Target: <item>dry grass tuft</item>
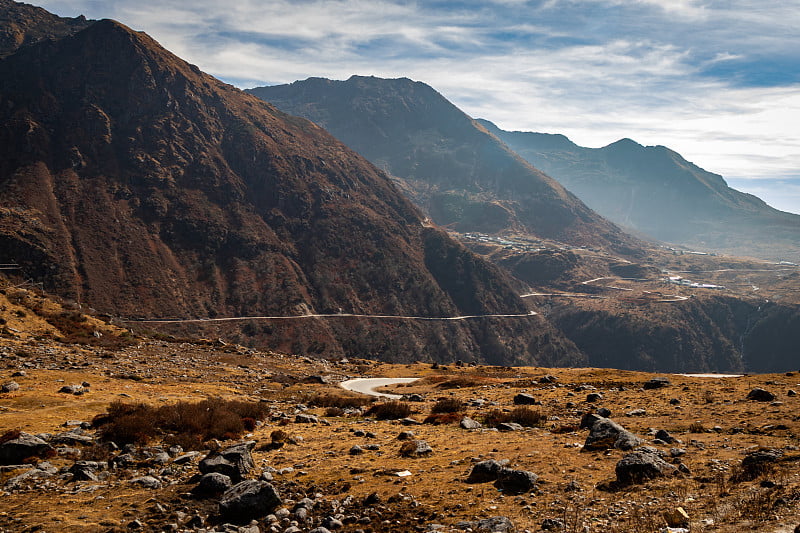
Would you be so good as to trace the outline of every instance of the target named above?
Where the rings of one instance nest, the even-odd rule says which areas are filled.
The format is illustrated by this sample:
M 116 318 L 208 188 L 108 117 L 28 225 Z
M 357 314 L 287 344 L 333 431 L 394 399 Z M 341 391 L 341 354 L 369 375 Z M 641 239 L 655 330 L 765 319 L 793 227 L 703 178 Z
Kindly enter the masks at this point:
M 394 420 L 408 417 L 411 413 L 411 406 L 406 403 L 398 401 L 389 401 L 391 402 L 382 403 L 373 405 L 365 414 L 368 416 L 372 416 L 378 420 Z
M 464 411 L 465 407 L 464 403 L 460 400 L 455 398 L 443 398 L 436 402 L 431 409 L 431 414 L 452 413 L 456 413 Z

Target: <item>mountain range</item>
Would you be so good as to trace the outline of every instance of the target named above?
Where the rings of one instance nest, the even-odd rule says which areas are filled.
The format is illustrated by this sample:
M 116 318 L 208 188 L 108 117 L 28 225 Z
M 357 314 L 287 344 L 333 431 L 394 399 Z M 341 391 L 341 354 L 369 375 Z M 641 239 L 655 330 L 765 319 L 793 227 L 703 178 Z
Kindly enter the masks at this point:
M 168 52 L 150 37 L 114 21 L 68 21 L 38 13 L 41 23 L 22 29 L 0 66 L 0 261 L 20 263 L 25 274 L 56 293 L 104 312 L 128 318 L 200 318 L 350 313 L 434 317 L 493 314 L 527 314 L 528 308 L 515 292 L 504 273 L 429 225 L 386 175 L 312 122 L 285 114 L 265 102 L 217 80 Z M 373 357 L 394 360 L 461 358 L 498 364 L 580 362 L 582 354 L 541 317 L 523 316 L 518 319 L 435 322 L 343 318 L 232 322 L 221 329 L 230 338 L 300 353 Z M 4 1 L 3 14 L 7 19 L 30 10 L 28 6 Z
M 436 223 L 461 232 L 487 232 L 515 231 L 577 245 L 604 247 L 625 254 L 637 254 L 640 243 L 595 213 L 557 182 L 526 162 L 472 119 L 428 85 L 405 78 L 388 80 L 374 77 L 353 76 L 345 81 L 311 78 L 285 85 L 254 88 L 247 91 L 289 113 L 307 118 L 323 127 L 382 169 L 401 180 L 401 187 Z
M 477 120 L 481 125 L 532 164 L 557 180 L 601 215 L 630 230 L 642 233 L 659 240 L 704 250 L 776 260 L 800 258 L 800 216 L 776 210 L 757 197 L 729 187 L 722 176 L 709 172 L 686 160 L 679 154 L 663 146 L 643 146 L 629 139 L 623 139 L 604 147 L 595 149 L 578 146 L 562 135 L 503 131 L 487 120 Z

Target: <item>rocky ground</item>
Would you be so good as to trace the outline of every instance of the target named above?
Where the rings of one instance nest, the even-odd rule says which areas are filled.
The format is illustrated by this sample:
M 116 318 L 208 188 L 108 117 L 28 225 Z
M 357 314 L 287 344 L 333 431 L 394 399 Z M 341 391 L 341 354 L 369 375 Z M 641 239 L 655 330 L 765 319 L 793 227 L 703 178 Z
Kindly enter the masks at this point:
M 391 365 L 362 360 L 334 362 L 259 352 L 222 342 L 135 339 L 127 346 L 111 348 L 24 337 L 18 333 L 0 338 L 0 418 L 2 471 L 0 475 L 0 530 L 7 531 L 358 531 L 657 531 L 669 526 L 697 531 L 792 531 L 800 521 L 800 462 L 798 400 L 800 374 L 754 375 L 730 378 L 667 376 L 599 369 L 556 369 L 417 364 Z M 160 436 L 145 443 L 117 447 L 103 442 L 90 422 L 114 401 L 168 405 L 180 401 L 196 402 L 213 397 L 242 400 L 266 406 L 266 417 L 251 431 L 230 440 L 211 440 L 193 451 L 164 443 Z M 402 420 L 379 420 L 361 408 L 339 410 L 313 406 L 318 394 L 348 398 L 336 382 L 359 376 L 421 377 L 414 383 L 393 388 L 406 396 L 411 413 Z M 423 422 L 440 399 L 458 400 L 463 406 L 457 413 L 436 416 L 437 425 Z M 532 427 L 497 420 L 520 408 L 539 417 L 521 421 Z

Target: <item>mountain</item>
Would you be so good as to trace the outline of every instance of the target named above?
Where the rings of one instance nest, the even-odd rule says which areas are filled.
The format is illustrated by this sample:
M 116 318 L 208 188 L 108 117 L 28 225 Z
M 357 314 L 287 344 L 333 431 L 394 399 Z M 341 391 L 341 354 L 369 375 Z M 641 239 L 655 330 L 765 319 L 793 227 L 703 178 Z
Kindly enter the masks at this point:
M 221 82 L 166 51 L 148 35 L 104 19 L 74 33 L 25 45 L 0 61 L 0 262 L 19 262 L 25 275 L 60 295 L 117 316 L 194 318 L 347 313 L 442 317 L 490 314 L 526 314 L 527 308 L 501 272 L 429 224 L 386 175 L 310 121 L 285 114 L 257 98 Z M 525 316 L 441 322 L 340 317 L 296 320 L 229 322 L 216 329 L 210 323 L 203 332 L 223 332 L 234 340 L 301 353 L 374 357 L 390 360 L 477 360 L 497 364 L 528 363 L 569 364 L 583 361 L 582 354 L 541 317 Z
M 56 39 L 73 34 L 91 25 L 95 21 L 90 21 L 81 16 L 74 18 L 65 18 L 59 17 L 39 7 L 15 2 L 11 0 L 0 0 L 0 58 L 8 55 L 20 48 L 43 40 Z
M 722 177 L 707 171 L 687 161 L 677 153 L 663 146 L 643 146 L 629 139 L 624 139 L 598 149 L 580 147 L 562 135 L 503 131 L 487 120 L 478 120 L 480 124 L 528 161 L 553 177 L 584 201 L 590 207 L 613 222 L 663 241 L 714 251 L 773 259 L 800 259 L 800 216 L 775 210 L 755 196 L 730 188 Z
M 619 253 L 635 253 L 639 243 L 592 211 L 561 185 L 526 162 L 430 86 L 404 78 L 398 79 L 354 76 L 345 81 L 311 78 L 285 85 L 254 88 L 248 91 L 285 111 L 314 121 L 379 167 L 401 180 L 401 187 L 436 223 L 463 232 L 476 231 L 490 233 L 513 230 L 576 245 L 597 246 L 612 249 Z

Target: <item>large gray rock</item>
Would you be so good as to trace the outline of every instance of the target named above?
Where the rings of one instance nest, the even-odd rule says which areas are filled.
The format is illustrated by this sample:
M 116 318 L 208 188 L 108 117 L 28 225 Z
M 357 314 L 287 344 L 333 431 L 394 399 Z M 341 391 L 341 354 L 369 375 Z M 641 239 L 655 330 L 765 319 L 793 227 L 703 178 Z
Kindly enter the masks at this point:
M 651 479 L 662 477 L 676 473 L 676 467 L 664 461 L 659 455 L 648 450 L 637 450 L 624 456 L 617 464 L 615 470 L 617 477 L 617 481 L 623 484 L 639 484 Z
M 215 472 L 211 472 L 203 475 L 200 479 L 198 485 L 193 488 L 191 492 L 194 494 L 201 496 L 221 494 L 229 490 L 232 486 L 231 479 L 226 475 Z
M 245 480 L 235 485 L 224 493 L 219 503 L 220 514 L 226 519 L 241 523 L 242 521 L 261 518 L 275 511 L 282 503 L 280 496 L 272 485 L 264 481 L 254 480 Z
M 775 395 L 767 390 L 760 388 L 754 388 L 748 393 L 747 398 L 748 400 L 766 402 L 771 402 L 775 400 Z
M 20 388 L 19 384 L 13 381 L 10 381 L 0 386 L 0 393 L 6 393 L 18 391 Z
M 589 423 L 590 432 L 584 444 L 583 449 L 588 451 L 603 450 L 614 448 L 622 450 L 630 450 L 640 445 L 643 441 L 612 420 L 592 414 L 585 417 L 580 426 L 584 427 Z
M 238 444 L 211 453 L 199 463 L 199 470 L 203 474 L 214 472 L 220 473 L 226 475 L 235 483 L 241 481 L 255 466 L 251 453 L 256 443 L 255 441 L 248 441 L 243 443 Z
M 509 494 L 520 494 L 527 493 L 535 487 L 538 477 L 535 473 L 523 470 L 516 470 L 508 468 L 502 468 L 495 482 L 495 487 Z
M 40 457 L 54 453 L 53 448 L 45 441 L 33 435 L 23 432 L 17 437 L 0 444 L 0 465 L 5 465 L 20 464 L 26 459 L 33 457 Z
M 400 455 L 407 457 L 420 457 L 429 455 L 434 451 L 425 440 L 412 440 L 402 444 L 400 451 Z
M 529 394 L 525 393 L 519 393 L 513 397 L 513 401 L 514 405 L 536 405 L 540 404 L 535 397 Z
M 666 377 L 657 377 L 649 380 L 643 384 L 643 388 L 647 390 L 654 389 L 662 388 L 670 386 L 671 384 L 670 380 Z
M 468 483 L 483 483 L 497 480 L 500 473 L 508 462 L 508 460 L 499 461 L 491 459 L 474 464 L 466 481 Z
M 464 416 L 460 422 L 459 426 L 463 429 L 471 430 L 483 428 L 481 423 L 466 416 Z

